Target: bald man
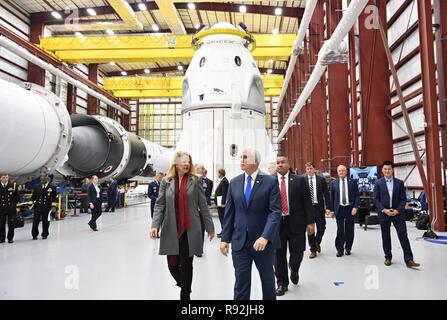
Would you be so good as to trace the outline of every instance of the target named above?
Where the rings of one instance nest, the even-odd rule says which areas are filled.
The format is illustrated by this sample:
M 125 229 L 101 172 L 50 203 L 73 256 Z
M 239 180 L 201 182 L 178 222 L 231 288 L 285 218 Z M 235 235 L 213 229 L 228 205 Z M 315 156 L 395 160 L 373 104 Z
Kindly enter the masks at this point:
M 336 216 L 337 228 L 337 234 L 335 244 L 337 252 L 336 256 L 341 257 L 345 254 L 350 256 L 354 238 L 354 224 L 360 201 L 357 182 L 347 177 L 348 172 L 346 166 L 340 165 L 337 169 L 338 179 L 337 179 L 331 183 L 330 194 L 329 209 Z

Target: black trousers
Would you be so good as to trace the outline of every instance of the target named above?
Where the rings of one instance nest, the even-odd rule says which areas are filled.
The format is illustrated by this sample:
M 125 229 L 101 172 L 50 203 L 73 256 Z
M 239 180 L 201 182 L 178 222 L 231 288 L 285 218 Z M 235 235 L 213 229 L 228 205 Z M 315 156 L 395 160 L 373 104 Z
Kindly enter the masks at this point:
M 42 237 L 48 237 L 49 233 L 49 227 L 50 223 L 48 220 L 48 214 L 50 210 L 39 211 L 35 210 L 34 212 L 32 230 L 32 234 L 33 238 L 38 236 L 39 235 L 39 231 L 38 229 L 40 221 L 42 220 L 43 229 L 42 233 Z
M 378 214 L 381 228 L 383 250 L 385 255 L 385 259 L 392 259 L 391 242 L 391 234 L 390 232 L 391 224 L 393 224 L 396 230 L 402 249 L 404 256 L 404 261 L 407 262 L 413 259 L 413 255 L 407 233 L 406 222 L 404 217 L 401 213 L 393 217 L 388 216 L 381 212 Z
M 200 214 L 201 229 L 202 241 L 202 245 L 204 244 L 205 232 L 205 226 L 202 215 Z
M 278 286 L 288 286 L 289 281 L 288 266 L 294 274 L 298 272 L 303 259 L 305 243 L 306 239 L 304 233 L 300 234 L 293 234 L 290 232 L 288 216 L 284 218 L 281 218 L 280 229 L 280 235 L 281 247 L 276 251 L 275 274 Z M 287 247 L 289 248 L 290 256 L 288 264 L 287 260 Z
M 179 240 L 179 262 L 177 266 L 169 266 L 169 270 L 177 284 L 181 289 L 180 300 L 189 300 L 190 296 L 192 283 L 193 273 L 193 256 L 189 257 L 189 245 L 186 231 L 182 236 Z
M 308 240 L 310 248 L 310 251 L 315 252 L 317 251 L 317 244 L 320 245 L 322 241 L 323 236 L 325 232 L 326 226 L 326 222 L 325 213 L 319 211 L 318 205 L 313 206 L 313 207 L 315 219 L 316 229 L 315 233 L 311 235 L 308 235 Z
M 9 240 L 13 240 L 14 236 L 14 221 L 16 213 L 16 212 L 14 208 L 10 209 L 11 208 L 3 209 L 5 208 L 0 208 L 0 241 L 5 241 L 6 235 L 6 220 L 8 223 L 8 228 L 7 239 Z
M 94 202 L 94 207 L 91 211 L 92 216 L 91 219 L 88 224 L 92 227 L 96 229 L 97 227 L 96 220 L 101 216 L 102 212 L 102 204 L 100 200 L 98 198 L 95 204 Z
M 337 234 L 335 244 L 337 251 L 342 252 L 344 248 L 347 251 L 351 251 L 354 239 L 354 234 L 355 218 L 352 214 L 352 207 L 350 206 L 344 207 L 340 205 L 338 214 L 336 215 L 337 229 Z
M 116 203 L 116 194 L 111 194 L 113 195 L 108 196 L 108 203 L 107 207 L 105 211 L 108 212 L 110 211 L 113 212 L 115 211 Z
M 225 208 L 223 207 L 217 207 L 218 215 L 221 226 L 222 229 L 223 227 L 223 223 Z

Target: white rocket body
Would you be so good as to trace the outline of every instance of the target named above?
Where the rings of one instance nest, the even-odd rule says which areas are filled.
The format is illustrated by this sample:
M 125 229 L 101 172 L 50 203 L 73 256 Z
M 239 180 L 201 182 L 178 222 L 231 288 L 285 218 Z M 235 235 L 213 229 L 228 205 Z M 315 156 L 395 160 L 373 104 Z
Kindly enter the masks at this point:
M 260 72 L 249 50 L 244 46 L 245 40 L 239 36 L 228 34 L 214 34 L 203 37 L 201 47 L 197 50 L 188 68 L 183 81 L 183 131 L 176 149 L 191 153 L 194 162 L 204 164 L 210 178 L 217 181 L 217 172 L 221 167 L 226 170 L 228 179 L 242 173 L 240 167 L 240 156 L 244 147 L 251 147 L 257 149 L 261 155 L 261 170 L 266 171 L 268 164 L 275 161 L 276 156 L 274 149 L 265 129 L 265 113 L 264 88 Z M 224 22 L 215 25 L 210 29 L 238 29 L 232 25 Z

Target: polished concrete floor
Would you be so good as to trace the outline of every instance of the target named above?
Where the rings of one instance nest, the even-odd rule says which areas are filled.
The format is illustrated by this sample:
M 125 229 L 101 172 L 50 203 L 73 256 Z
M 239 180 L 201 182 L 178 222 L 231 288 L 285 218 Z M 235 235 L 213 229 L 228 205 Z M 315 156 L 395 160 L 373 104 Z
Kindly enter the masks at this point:
M 31 226 L 28 222 L 23 228 L 16 230 L 15 244 L 4 243 L 0 245 L 0 300 L 9 299 L 178 299 L 180 289 L 175 286 L 166 266 L 166 257 L 158 255 L 158 240 L 151 240 L 148 235 L 150 217 L 148 203 L 118 210 L 114 213 L 105 213 L 98 221 L 99 232 L 92 232 L 87 225 L 89 218 L 87 214 L 51 223 L 49 239 L 31 240 Z M 396 234 L 393 229 L 394 264 L 390 267 L 384 267 L 381 245 L 380 229 L 376 225 L 365 231 L 357 225 L 352 256 L 335 257 L 334 239 L 336 226 L 334 219 L 328 219 L 327 231 L 322 245 L 322 253 L 315 259 L 309 260 L 307 251 L 300 272 L 300 282 L 298 286 L 290 285 L 289 290 L 281 299 L 447 299 L 447 245 L 428 243 L 419 238 L 423 233 L 409 224 L 409 236 L 416 260 L 422 264 L 421 270 L 412 270 L 405 267 Z M 220 255 L 218 238 L 205 244 L 204 258 L 194 258 L 194 276 L 191 299 L 232 299 L 234 276 L 231 258 Z M 252 299 L 261 299 L 259 276 L 253 268 Z M 220 231 L 220 224 L 215 217 L 216 230 Z

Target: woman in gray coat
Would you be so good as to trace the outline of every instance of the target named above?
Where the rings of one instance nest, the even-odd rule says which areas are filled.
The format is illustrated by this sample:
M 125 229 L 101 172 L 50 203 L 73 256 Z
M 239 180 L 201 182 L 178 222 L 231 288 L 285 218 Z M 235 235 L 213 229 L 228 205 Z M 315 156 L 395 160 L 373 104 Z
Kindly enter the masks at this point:
M 210 242 L 214 236 L 214 225 L 207 204 L 203 188 L 196 174 L 191 155 L 185 152 L 177 151 L 165 179 L 163 179 L 155 206 L 150 236 L 155 240 L 160 227 L 160 255 L 167 255 L 168 265 L 171 274 L 181 288 L 180 300 L 189 300 L 191 291 L 193 264 L 193 256 L 203 254 L 200 214 L 203 218 Z

